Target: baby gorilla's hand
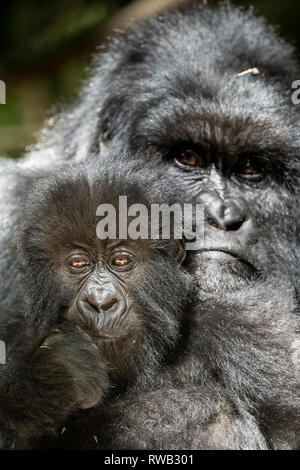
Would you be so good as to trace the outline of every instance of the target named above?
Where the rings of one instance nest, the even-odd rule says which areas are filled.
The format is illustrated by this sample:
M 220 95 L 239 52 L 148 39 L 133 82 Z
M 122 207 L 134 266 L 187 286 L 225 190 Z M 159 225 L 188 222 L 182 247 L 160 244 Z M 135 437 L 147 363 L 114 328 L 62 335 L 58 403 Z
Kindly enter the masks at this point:
M 92 341 L 89 335 L 80 328 L 69 324 L 66 324 L 55 329 L 51 330 L 39 348 L 39 355 L 48 368 L 50 364 L 56 368 L 52 370 L 59 381 L 58 375 L 61 374 L 61 380 L 70 383 L 70 406 L 76 408 L 89 408 L 98 404 L 101 400 L 107 388 L 108 384 L 106 369 L 97 347 Z
M 72 412 L 82 408 L 88 408 L 100 403 L 108 385 L 106 366 L 102 360 L 100 352 L 86 333 L 70 324 L 64 324 L 57 329 L 51 330 L 44 338 L 40 340 L 22 356 L 14 375 L 7 374 L 0 384 L 0 403 L 2 398 L 3 404 L 0 415 L 0 449 L 23 449 L 32 448 L 41 438 L 56 435 L 59 428 Z

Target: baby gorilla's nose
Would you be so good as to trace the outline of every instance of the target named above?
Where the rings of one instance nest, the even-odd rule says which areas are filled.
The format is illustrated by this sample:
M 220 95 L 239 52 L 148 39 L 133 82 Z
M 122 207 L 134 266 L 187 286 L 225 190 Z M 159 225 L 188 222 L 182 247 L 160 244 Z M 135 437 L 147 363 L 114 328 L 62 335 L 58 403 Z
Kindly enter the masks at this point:
M 101 309 L 105 311 L 108 311 L 111 307 L 115 306 L 115 304 L 119 303 L 119 298 L 118 300 L 117 296 L 111 296 L 113 297 L 108 297 L 103 300 L 103 302 L 101 302 L 98 304 Z
M 111 280 L 91 278 L 87 280 L 87 285 L 82 286 L 82 289 L 76 301 L 68 311 L 67 318 L 83 328 L 86 328 L 102 335 L 105 333 L 114 334 L 116 330 L 127 316 L 125 315 L 129 310 L 129 304 L 126 295 L 121 286 L 119 286 Z
M 99 287 L 95 287 L 87 291 L 81 300 L 81 307 L 84 309 L 94 310 L 95 313 L 115 314 L 123 308 L 123 297 L 120 292 L 119 292 L 110 285 L 108 288 L 108 286 L 103 288 Z

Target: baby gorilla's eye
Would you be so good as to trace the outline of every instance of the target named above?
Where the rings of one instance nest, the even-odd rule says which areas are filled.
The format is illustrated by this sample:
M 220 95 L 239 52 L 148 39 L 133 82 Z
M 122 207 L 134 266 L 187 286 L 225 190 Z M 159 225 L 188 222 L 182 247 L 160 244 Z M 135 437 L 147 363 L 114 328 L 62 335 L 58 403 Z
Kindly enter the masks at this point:
M 127 265 L 130 261 L 129 257 L 125 255 L 117 255 L 112 258 L 112 262 L 111 264 L 115 266 L 122 267 Z
M 71 264 L 73 268 L 80 269 L 87 266 L 88 265 L 90 264 L 85 260 L 78 258 L 73 260 L 72 260 Z
M 113 269 L 122 270 L 128 270 L 134 267 L 134 262 L 133 258 L 130 254 L 126 253 L 115 253 L 111 256 L 110 261 L 110 265 L 111 265 Z
M 180 151 L 178 156 L 173 160 L 175 160 L 175 164 L 181 168 L 190 169 L 199 165 L 199 158 L 197 154 L 192 150 L 188 149 Z
M 263 178 L 263 169 L 261 164 L 257 161 L 253 159 L 248 158 L 248 159 L 243 161 L 239 163 L 235 171 L 236 175 L 240 177 L 241 178 L 251 181 L 261 181 Z
M 70 258 L 68 260 L 68 265 L 69 269 L 73 272 L 83 272 L 89 269 L 92 265 L 92 261 L 87 255 L 83 255 L 79 254 L 78 255 L 74 255 Z

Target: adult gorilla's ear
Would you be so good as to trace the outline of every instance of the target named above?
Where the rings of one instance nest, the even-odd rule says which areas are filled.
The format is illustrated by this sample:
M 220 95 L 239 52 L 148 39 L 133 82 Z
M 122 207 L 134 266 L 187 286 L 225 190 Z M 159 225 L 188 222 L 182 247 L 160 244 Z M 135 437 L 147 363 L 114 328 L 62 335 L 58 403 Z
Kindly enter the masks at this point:
M 186 257 L 185 239 L 177 239 L 176 241 L 178 248 L 178 252 L 176 257 L 176 261 L 181 265 L 184 261 Z

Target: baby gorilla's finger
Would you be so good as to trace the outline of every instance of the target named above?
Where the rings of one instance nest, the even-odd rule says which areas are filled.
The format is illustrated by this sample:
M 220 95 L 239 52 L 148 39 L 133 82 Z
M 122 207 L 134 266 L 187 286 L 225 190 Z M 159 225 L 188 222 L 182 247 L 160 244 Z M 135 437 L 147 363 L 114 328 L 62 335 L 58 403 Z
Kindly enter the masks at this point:
M 57 368 L 64 373 L 66 378 L 71 381 L 72 386 L 70 392 L 72 397 L 73 407 L 82 409 L 91 408 L 100 402 L 107 388 L 108 381 L 106 371 L 106 366 L 103 361 L 99 350 L 87 332 L 83 330 L 80 326 L 67 322 L 49 331 L 39 348 L 40 351 L 47 351 L 47 361 L 53 361 L 57 364 Z
M 98 349 L 96 345 L 94 343 L 90 335 L 85 331 L 78 325 L 76 325 L 76 329 L 78 333 L 80 333 L 83 337 L 89 341 L 94 348 Z
M 58 329 L 54 329 L 50 331 L 49 337 L 48 335 L 42 344 L 41 343 L 40 349 L 46 349 L 51 350 L 53 345 L 58 342 L 62 339 L 63 335 L 62 331 Z

